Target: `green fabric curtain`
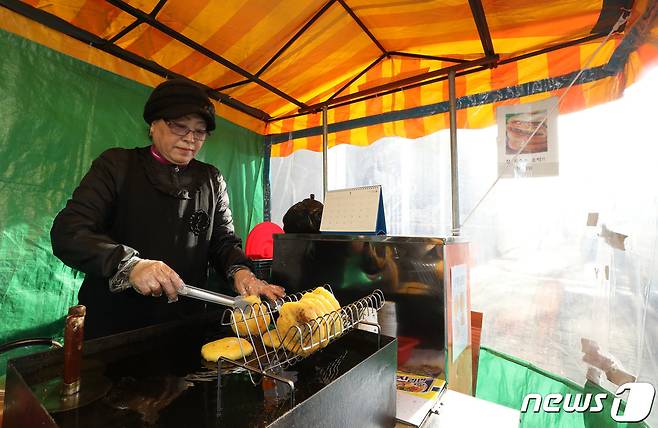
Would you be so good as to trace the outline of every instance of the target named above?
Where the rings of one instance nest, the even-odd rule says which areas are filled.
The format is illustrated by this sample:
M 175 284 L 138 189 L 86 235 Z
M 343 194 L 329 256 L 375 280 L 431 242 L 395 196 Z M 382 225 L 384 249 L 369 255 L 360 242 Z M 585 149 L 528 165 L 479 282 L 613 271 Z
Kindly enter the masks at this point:
M 530 412 L 522 413 L 520 427 L 525 428 L 541 428 L 548 427 L 571 428 L 609 428 L 648 427 L 643 423 L 619 423 L 613 420 L 610 415 L 614 394 L 588 381 L 582 387 L 568 380 L 545 371 L 525 361 L 482 347 L 479 355 L 478 374 L 476 397 L 515 409 L 521 409 L 525 395 L 532 393 L 537 393 L 545 396 L 550 393 L 571 394 L 571 398 L 576 394 L 587 394 L 608 393 L 608 399 L 603 401 L 603 410 L 599 413 L 569 413 L 562 411 L 555 413 L 548 413 L 541 410 L 537 413 Z
M 142 118 L 143 104 L 152 89 L 0 30 L 0 194 L 0 344 L 16 339 L 41 336 L 60 337 L 63 325 L 63 316 L 69 307 L 77 302 L 77 292 L 82 278 L 52 255 L 49 234 L 52 221 L 90 166 L 93 159 L 107 148 L 148 146 L 147 127 Z M 217 129 L 200 153 L 200 159 L 216 165 L 225 174 L 237 233 L 244 238 L 251 228 L 263 219 L 263 140 L 261 136 L 218 117 Z M 0 359 L 0 376 L 7 365 Z

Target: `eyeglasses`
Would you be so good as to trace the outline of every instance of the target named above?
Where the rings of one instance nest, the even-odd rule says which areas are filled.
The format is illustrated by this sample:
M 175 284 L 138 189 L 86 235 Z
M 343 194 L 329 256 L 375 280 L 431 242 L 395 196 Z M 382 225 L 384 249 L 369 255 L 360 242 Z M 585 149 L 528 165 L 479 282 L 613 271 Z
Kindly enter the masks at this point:
M 165 122 L 169 128 L 172 133 L 178 136 L 185 137 L 190 132 L 192 132 L 193 139 L 196 141 L 204 141 L 208 135 L 210 135 L 209 131 L 205 130 L 195 130 L 191 129 L 184 125 L 171 121 L 165 120 Z

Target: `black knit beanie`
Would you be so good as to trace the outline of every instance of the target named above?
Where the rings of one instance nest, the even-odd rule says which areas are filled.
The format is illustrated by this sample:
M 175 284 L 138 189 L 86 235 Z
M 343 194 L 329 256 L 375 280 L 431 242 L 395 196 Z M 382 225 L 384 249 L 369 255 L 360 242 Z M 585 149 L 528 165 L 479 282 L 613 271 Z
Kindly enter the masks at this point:
M 207 130 L 211 131 L 215 129 L 215 110 L 204 89 L 194 82 L 180 78 L 164 81 L 156 87 L 149 97 L 144 107 L 143 118 L 149 124 L 158 119 L 173 119 L 192 114 L 198 114 L 206 122 Z

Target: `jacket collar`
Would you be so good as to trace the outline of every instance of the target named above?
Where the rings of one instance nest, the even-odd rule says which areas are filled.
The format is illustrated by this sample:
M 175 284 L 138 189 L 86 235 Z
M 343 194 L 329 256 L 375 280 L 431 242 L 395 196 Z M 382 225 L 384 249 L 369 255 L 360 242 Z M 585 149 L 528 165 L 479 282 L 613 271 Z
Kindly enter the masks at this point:
M 180 167 L 174 164 L 165 164 L 156 159 L 151 153 L 151 147 L 147 147 L 138 149 L 138 155 L 140 162 L 143 166 L 147 177 L 154 187 L 162 192 L 179 199 L 190 199 L 208 179 L 208 175 L 202 163 L 194 159 L 185 167 Z

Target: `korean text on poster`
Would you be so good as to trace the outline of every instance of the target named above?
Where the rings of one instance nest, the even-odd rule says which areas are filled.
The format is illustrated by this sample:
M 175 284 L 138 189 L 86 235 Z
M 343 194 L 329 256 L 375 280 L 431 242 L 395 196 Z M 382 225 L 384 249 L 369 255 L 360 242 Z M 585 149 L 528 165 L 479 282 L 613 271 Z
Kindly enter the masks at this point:
M 497 107 L 496 113 L 498 129 L 498 172 L 501 177 L 528 177 L 557 176 L 559 172 L 559 164 L 557 134 L 557 98 L 553 97 L 548 99 L 530 103 Z

